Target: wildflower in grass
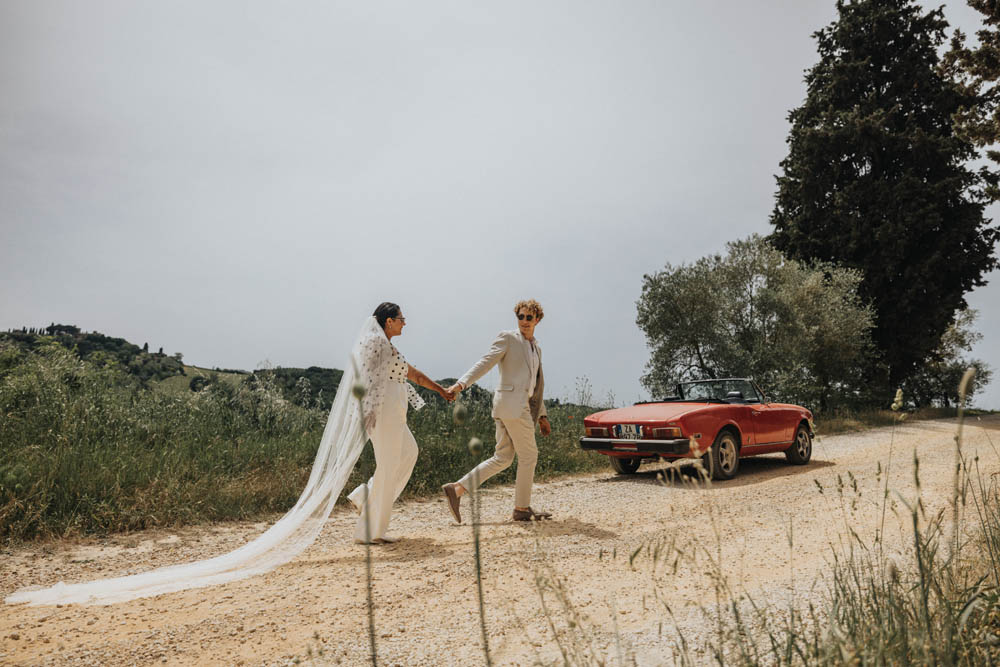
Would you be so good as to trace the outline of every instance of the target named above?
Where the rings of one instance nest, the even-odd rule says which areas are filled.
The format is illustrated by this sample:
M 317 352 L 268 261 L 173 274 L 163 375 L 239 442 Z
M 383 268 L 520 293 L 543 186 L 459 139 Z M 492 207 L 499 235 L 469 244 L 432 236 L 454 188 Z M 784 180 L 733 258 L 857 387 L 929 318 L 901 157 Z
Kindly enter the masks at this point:
M 693 436 L 689 436 L 689 442 L 690 452 L 693 457 L 699 457 L 703 455 L 708 448 L 703 449 L 700 443 Z
M 453 420 L 458 425 L 464 425 L 468 418 L 468 408 L 462 403 L 457 402 L 453 410 Z

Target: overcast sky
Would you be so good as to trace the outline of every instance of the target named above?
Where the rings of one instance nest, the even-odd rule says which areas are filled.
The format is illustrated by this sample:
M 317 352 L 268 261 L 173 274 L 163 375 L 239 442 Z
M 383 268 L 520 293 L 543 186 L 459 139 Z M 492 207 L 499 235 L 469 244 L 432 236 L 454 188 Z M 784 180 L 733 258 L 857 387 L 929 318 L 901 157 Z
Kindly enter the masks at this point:
M 513 328 L 513 302 L 536 297 L 547 311 L 537 333 L 544 350 L 547 395 L 574 399 L 578 377 L 588 377 L 597 399 L 613 392 L 619 404 L 647 396 L 638 382 L 649 354 L 634 317 L 643 274 L 723 250 L 725 241 L 768 232 L 779 161 L 786 155 L 787 113 L 804 98 L 803 71 L 818 59 L 811 33 L 834 19 L 834 0 L 658 2 L 298 2 L 178 2 L 9 0 L 0 4 L 0 329 L 63 322 L 182 354 L 189 364 L 251 369 L 261 365 L 343 367 L 350 342 L 378 301 L 400 302 L 409 324 L 397 344 L 411 363 L 434 377 L 459 376 L 485 351 L 498 329 Z M 993 273 L 990 285 L 969 295 L 985 337 L 974 352 L 1000 372 L 1000 275 Z M 973 33 L 978 15 L 954 1 L 945 7 L 951 22 Z M 978 404 L 1000 409 L 1000 379 L 985 391 Z

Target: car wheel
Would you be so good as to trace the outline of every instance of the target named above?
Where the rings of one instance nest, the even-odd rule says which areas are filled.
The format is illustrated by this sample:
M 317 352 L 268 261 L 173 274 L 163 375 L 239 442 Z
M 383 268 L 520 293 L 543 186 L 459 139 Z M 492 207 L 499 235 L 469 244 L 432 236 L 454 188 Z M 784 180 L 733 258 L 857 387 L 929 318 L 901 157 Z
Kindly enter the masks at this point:
M 634 474 L 638 469 L 641 463 L 641 458 L 621 457 L 610 457 L 612 468 L 619 474 Z
M 739 465 L 739 446 L 737 436 L 730 430 L 723 430 L 717 436 L 710 449 L 702 456 L 702 465 L 713 480 L 726 480 L 731 479 L 736 475 Z
M 797 429 L 795 439 L 792 446 L 785 450 L 786 458 L 790 463 L 798 465 L 803 465 L 808 463 L 811 457 L 812 447 L 812 436 L 808 429 L 804 424 L 800 424 Z

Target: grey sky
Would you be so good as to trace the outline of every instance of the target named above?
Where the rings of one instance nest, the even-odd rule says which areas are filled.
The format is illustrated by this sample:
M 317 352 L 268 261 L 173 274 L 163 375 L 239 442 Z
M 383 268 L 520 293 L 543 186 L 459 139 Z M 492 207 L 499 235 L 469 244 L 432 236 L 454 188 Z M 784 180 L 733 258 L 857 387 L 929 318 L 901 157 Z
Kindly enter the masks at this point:
M 20 0 L 0 3 L 0 328 L 67 323 L 182 353 L 190 364 L 250 369 L 265 361 L 284 366 L 343 366 L 348 344 L 376 303 L 388 299 L 402 304 L 409 323 L 399 345 L 411 362 L 434 377 L 459 376 L 484 352 L 498 329 L 513 327 L 511 307 L 518 298 L 537 297 L 548 313 L 537 333 L 544 346 L 548 395 L 573 398 L 576 377 L 588 376 L 598 398 L 613 390 L 619 404 L 645 396 L 638 381 L 649 354 L 634 321 L 642 274 L 722 250 L 725 241 L 769 231 L 775 175 L 786 152 L 787 112 L 804 98 L 803 71 L 817 60 L 812 33 L 835 17 L 833 0 L 772 2 L 437 2 L 172 2 Z M 974 352 L 1000 372 L 1000 280 L 970 295 L 986 337 Z M 954 1 L 945 8 L 952 23 L 974 32 L 978 15 Z M 979 404 L 1000 409 L 1000 381 L 986 390 Z

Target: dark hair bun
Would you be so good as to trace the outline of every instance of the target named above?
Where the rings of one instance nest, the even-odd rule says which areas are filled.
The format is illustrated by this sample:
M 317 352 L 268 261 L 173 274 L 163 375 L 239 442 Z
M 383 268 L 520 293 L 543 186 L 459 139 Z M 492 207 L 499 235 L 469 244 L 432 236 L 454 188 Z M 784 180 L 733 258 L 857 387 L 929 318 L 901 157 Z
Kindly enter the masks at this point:
M 373 315 L 377 320 L 379 325 L 384 329 L 387 319 L 400 317 L 401 309 L 397 304 L 390 302 L 382 302 L 375 310 Z

